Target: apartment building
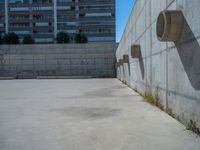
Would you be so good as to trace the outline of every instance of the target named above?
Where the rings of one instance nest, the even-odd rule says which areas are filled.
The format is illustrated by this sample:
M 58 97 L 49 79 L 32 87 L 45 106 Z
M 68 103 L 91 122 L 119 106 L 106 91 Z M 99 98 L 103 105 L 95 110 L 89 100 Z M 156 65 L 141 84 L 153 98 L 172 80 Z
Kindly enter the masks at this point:
M 96 42 L 115 42 L 115 0 L 0 0 L 0 34 L 2 34 L 10 32 L 14 32 L 19 35 L 21 41 L 24 35 L 28 34 L 32 35 L 36 43 L 55 43 L 57 33 L 62 31 L 66 32 L 71 35 L 71 37 L 78 33 L 83 33 L 87 35 L 89 43 Z

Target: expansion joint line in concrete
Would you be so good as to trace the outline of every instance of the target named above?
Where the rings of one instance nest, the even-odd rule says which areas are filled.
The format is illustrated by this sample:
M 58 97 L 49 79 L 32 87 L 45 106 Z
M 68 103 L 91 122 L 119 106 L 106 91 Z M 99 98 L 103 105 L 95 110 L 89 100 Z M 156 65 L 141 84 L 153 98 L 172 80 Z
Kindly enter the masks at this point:
M 53 0 L 53 5 L 54 19 L 54 42 L 56 42 L 57 32 L 57 0 Z
M 5 0 L 5 29 L 6 31 L 4 32 L 8 33 L 8 0 Z

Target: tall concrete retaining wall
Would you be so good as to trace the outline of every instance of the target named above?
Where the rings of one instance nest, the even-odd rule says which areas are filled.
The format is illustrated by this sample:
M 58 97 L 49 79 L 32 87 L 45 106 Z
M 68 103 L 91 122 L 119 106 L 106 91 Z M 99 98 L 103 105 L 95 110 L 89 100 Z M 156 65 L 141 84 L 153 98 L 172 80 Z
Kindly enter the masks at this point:
M 132 12 L 120 43 L 116 53 L 117 61 L 123 58 L 124 53 L 129 56 L 129 63 L 123 63 L 123 65 L 119 66 L 117 70 L 117 77 L 139 92 L 144 95 L 146 94 L 151 95 L 158 99 L 160 104 L 165 110 L 187 125 L 191 120 L 196 123 L 196 126 L 200 128 L 200 16 L 199 18 L 200 10 L 199 8 L 200 4 L 200 0 L 136 0 L 136 3 Z M 162 42 L 157 39 L 156 30 L 157 18 L 162 10 L 181 10 L 184 17 L 184 24 L 181 36 L 178 42 Z M 131 53 L 131 45 L 136 44 L 140 45 L 141 57 L 139 58 L 132 58 Z
M 74 44 L 54 45 L 4 45 L 0 46 L 0 76 L 3 77 L 28 78 L 35 78 L 38 76 L 80 76 L 103 77 L 115 77 L 115 71 L 114 67 L 115 61 L 116 43 L 100 43 L 98 44 L 78 44 L 72 45 Z

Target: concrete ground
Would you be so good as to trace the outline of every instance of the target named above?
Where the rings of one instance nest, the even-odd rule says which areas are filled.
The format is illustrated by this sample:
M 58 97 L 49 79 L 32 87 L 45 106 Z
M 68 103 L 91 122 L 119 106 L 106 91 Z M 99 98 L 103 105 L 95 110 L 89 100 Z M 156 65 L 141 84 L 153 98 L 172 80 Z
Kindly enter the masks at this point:
M 191 132 L 186 130 L 183 125 L 157 108 L 145 102 L 142 97 L 115 79 L 87 79 L 83 80 L 20 80 L 0 81 L 0 150 L 162 150 L 200 150 L 200 138 Z

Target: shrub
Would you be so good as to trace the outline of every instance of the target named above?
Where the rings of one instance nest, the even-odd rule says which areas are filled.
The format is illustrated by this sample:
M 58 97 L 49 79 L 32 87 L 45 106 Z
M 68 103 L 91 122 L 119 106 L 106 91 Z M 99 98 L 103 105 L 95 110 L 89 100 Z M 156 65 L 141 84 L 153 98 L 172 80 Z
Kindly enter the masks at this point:
M 87 43 L 88 41 L 87 36 L 84 34 L 76 34 L 75 37 L 75 42 L 78 43 Z
M 70 38 L 68 34 L 69 33 L 63 32 L 59 32 L 57 35 L 57 43 L 61 44 L 68 43 L 70 42 Z
M 23 44 L 33 44 L 34 43 L 34 39 L 30 36 L 32 35 L 26 34 L 28 35 L 24 35 L 23 40 Z
M 19 44 L 19 39 L 18 35 L 13 32 L 12 32 L 5 34 L 3 40 L 5 44 Z

